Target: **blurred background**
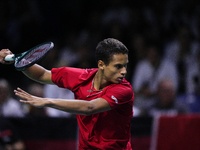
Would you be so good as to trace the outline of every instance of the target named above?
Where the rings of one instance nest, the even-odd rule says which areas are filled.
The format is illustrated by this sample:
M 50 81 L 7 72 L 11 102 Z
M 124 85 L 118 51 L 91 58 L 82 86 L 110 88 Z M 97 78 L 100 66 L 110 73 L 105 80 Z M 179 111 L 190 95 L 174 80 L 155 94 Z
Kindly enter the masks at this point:
M 200 8 L 200 2 L 197 0 L 145 0 L 141 1 L 137 0 L 72 0 L 41 0 L 0 0 L 0 49 L 8 48 L 14 53 L 20 53 L 29 49 L 34 46 L 43 42 L 50 41 L 54 42 L 55 47 L 38 63 L 48 69 L 65 66 L 84 68 L 92 68 L 97 67 L 94 55 L 95 49 L 98 43 L 105 38 L 111 37 L 120 40 L 126 45 L 129 50 L 129 63 L 127 68 L 128 72 L 126 78 L 131 84 L 135 93 L 134 110 L 134 115 L 132 121 L 132 146 L 134 150 L 160 149 L 156 145 L 158 128 L 159 121 L 160 116 L 173 119 L 176 126 L 181 125 L 186 129 L 190 128 L 188 120 L 193 121 L 199 125 L 200 99 Z M 73 94 L 66 89 L 61 89 L 52 85 L 42 85 L 34 82 L 23 75 L 23 73 L 15 70 L 13 65 L 0 65 L 1 72 L 0 77 L 0 150 L 18 146 L 28 150 L 36 149 L 45 150 L 57 149 L 62 150 L 72 150 L 77 148 L 77 126 L 75 116 L 67 113 L 48 108 L 40 109 L 34 108 L 30 106 L 20 104 L 12 91 L 19 87 L 35 95 L 43 97 L 60 98 L 73 98 Z M 187 150 L 189 144 L 194 145 L 193 149 L 200 149 L 196 144 L 184 141 L 187 139 L 182 139 L 177 135 L 178 141 L 175 140 L 175 145 L 182 145 Z M 198 142 L 200 138 L 194 131 L 186 132 L 182 129 L 182 136 L 195 136 Z M 170 120 L 167 126 L 174 126 Z M 170 149 L 170 147 L 162 146 L 162 148 Z M 172 145 L 175 150 L 180 149 Z M 187 126 L 182 125 L 186 122 Z M 185 146 L 183 143 L 189 143 Z

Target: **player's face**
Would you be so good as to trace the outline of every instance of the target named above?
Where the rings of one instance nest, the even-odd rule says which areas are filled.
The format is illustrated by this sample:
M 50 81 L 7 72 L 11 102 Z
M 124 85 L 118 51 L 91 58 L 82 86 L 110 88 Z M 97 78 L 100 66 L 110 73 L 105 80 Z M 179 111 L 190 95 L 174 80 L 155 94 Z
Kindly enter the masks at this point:
M 120 83 L 124 78 L 127 72 L 128 56 L 127 54 L 114 54 L 112 59 L 108 65 L 104 65 L 104 77 L 107 82 L 116 83 Z

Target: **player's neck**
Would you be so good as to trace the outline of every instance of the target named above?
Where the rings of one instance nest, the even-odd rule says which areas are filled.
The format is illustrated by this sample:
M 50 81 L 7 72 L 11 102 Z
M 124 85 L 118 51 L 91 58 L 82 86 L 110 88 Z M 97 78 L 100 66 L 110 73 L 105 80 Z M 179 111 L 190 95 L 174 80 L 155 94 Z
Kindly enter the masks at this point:
M 108 83 L 106 79 L 103 77 L 103 74 L 99 69 L 94 77 L 93 81 L 94 83 L 94 88 L 97 90 L 102 90 L 111 83 Z

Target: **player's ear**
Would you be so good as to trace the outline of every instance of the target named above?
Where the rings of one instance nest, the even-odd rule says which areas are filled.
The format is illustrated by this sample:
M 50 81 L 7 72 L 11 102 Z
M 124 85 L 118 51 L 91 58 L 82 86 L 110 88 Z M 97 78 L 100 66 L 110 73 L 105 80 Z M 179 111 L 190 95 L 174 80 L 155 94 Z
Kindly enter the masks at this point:
M 98 68 L 102 70 L 104 70 L 105 63 L 101 60 L 99 60 L 98 63 Z

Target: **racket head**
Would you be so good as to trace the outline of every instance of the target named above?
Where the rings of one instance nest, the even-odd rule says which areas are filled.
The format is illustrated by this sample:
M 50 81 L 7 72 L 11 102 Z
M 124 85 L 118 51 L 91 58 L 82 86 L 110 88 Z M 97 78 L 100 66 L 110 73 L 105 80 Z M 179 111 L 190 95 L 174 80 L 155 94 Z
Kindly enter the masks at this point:
M 32 48 L 25 52 L 20 54 L 16 54 L 15 57 L 15 62 L 14 67 L 15 65 L 16 70 L 21 71 L 22 71 L 31 66 L 40 60 L 54 47 L 54 43 L 52 42 L 44 42 L 46 43 L 42 43 Z

